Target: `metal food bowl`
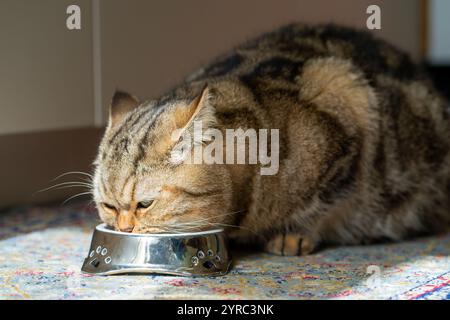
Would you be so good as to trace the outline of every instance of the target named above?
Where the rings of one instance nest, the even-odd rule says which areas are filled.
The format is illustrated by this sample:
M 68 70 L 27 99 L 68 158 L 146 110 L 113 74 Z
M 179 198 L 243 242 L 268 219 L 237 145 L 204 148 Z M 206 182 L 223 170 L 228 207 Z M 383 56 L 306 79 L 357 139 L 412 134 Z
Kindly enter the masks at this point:
M 190 276 L 205 275 L 223 275 L 227 273 L 231 263 L 231 258 L 228 250 L 226 238 L 223 229 L 218 229 L 201 232 L 173 234 L 137 234 L 114 231 L 104 224 L 99 224 L 93 234 L 90 249 L 81 269 L 83 272 L 100 275 L 106 275 L 130 273 L 151 273 Z

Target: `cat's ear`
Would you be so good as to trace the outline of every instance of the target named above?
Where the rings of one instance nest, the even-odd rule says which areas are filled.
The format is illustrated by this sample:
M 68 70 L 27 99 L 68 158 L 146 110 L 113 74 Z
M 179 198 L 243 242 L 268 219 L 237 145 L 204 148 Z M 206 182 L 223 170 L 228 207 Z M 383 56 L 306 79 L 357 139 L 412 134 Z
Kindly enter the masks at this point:
M 205 86 L 199 95 L 186 106 L 177 108 L 174 115 L 174 120 L 177 128 L 172 134 L 171 140 L 174 143 L 171 152 L 171 162 L 177 164 L 183 162 L 189 154 L 191 149 L 194 145 L 198 145 L 211 140 L 211 138 L 204 131 L 212 127 L 216 124 L 215 108 L 212 104 L 213 95 L 212 90 Z M 194 132 L 200 127 L 201 125 L 201 132 Z
M 178 108 L 175 113 L 175 122 L 179 130 L 180 135 L 187 131 L 193 134 L 194 126 L 195 122 L 201 123 L 203 131 L 215 125 L 216 124 L 215 109 L 212 104 L 213 94 L 211 89 L 207 86 L 205 86 L 197 97 L 191 101 L 187 107 L 182 108 Z
M 122 91 L 116 90 L 112 99 L 110 107 L 109 116 L 109 123 L 111 127 L 118 123 L 127 113 L 133 110 L 140 104 L 139 100 L 135 97 L 127 93 Z

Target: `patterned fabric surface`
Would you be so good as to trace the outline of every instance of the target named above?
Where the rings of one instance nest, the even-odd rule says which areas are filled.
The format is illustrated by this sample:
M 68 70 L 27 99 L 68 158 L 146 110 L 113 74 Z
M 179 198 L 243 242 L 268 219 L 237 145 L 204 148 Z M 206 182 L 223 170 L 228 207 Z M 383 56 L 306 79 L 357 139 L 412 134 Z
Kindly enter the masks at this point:
M 450 299 L 450 234 L 395 244 L 331 248 L 307 257 L 281 257 L 260 253 L 233 252 L 234 266 L 229 274 L 221 277 L 195 278 L 154 275 L 136 275 L 94 276 L 81 273 L 80 268 L 89 248 L 93 227 L 99 222 L 94 211 L 83 205 L 79 204 L 69 207 L 16 208 L 0 214 L 0 299 L 221 299 Z

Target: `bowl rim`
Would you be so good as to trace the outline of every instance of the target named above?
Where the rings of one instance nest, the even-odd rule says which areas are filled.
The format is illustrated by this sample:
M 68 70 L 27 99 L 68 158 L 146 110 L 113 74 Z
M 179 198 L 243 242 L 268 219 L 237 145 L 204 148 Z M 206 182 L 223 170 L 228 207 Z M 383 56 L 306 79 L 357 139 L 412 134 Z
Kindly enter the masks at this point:
M 128 233 L 109 229 L 106 223 L 101 223 L 95 227 L 95 230 L 104 233 L 114 234 L 117 235 L 130 237 L 185 237 L 200 236 L 214 234 L 221 233 L 225 230 L 222 228 L 215 229 L 209 230 L 196 232 L 174 233 L 156 233 L 150 234 Z

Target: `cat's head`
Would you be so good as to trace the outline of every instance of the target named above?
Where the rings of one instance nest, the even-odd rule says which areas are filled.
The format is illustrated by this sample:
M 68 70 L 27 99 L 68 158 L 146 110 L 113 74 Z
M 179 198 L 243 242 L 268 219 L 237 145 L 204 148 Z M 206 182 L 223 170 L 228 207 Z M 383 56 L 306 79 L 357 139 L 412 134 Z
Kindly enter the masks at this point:
M 211 94 L 209 88 L 205 88 L 193 99 L 185 100 L 169 99 L 164 102 L 152 101 L 140 102 L 134 97 L 124 92 L 116 92 L 111 103 L 109 123 L 100 146 L 95 164 L 96 168 L 94 178 L 94 198 L 100 217 L 104 222 L 118 230 L 137 233 L 160 232 L 183 232 L 203 230 L 220 226 L 230 218 L 231 188 L 230 175 L 223 165 L 193 164 L 185 159 L 192 154 L 194 144 L 204 142 L 194 140 L 190 144 L 180 137 L 185 133 L 192 132 L 194 122 L 201 121 L 204 126 L 213 126 L 215 122 L 214 106 L 211 101 Z

